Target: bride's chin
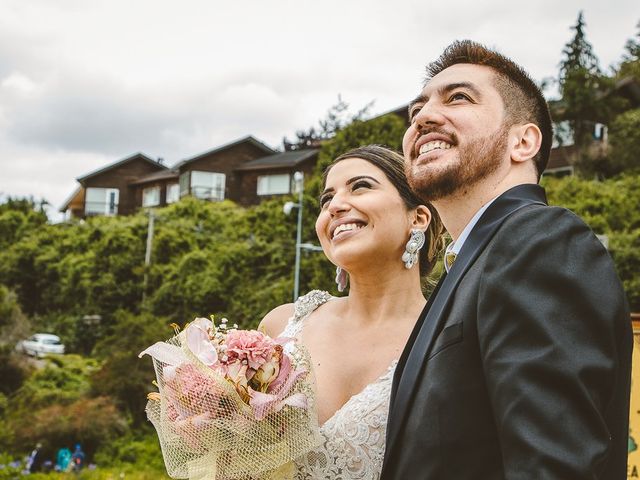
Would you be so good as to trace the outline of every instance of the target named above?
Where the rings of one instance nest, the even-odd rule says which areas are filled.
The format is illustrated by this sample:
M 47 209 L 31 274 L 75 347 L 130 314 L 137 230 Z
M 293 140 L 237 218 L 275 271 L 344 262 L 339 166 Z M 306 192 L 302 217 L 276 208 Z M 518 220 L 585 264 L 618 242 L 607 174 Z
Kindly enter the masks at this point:
M 339 265 L 343 269 L 349 271 L 354 271 L 367 270 L 371 267 L 375 260 L 375 256 L 373 252 L 364 252 L 360 250 L 354 249 L 348 252 L 345 249 L 337 255 L 334 255 L 331 260 L 335 265 Z

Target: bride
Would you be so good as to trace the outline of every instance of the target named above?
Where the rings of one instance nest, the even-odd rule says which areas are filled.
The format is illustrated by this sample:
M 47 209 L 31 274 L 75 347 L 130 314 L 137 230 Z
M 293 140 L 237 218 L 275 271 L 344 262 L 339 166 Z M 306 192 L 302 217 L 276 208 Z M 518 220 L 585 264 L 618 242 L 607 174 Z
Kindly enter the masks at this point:
M 270 312 L 260 324 L 270 336 L 296 337 L 308 350 L 314 367 L 318 417 L 323 444 L 297 462 L 297 479 L 379 479 L 383 459 L 390 390 L 395 366 L 415 323 L 426 304 L 421 288 L 421 277 L 431 271 L 442 242 L 442 225 L 434 209 L 425 205 L 411 192 L 404 174 L 403 158 L 391 150 L 378 146 L 367 146 L 352 150 L 335 159 L 325 172 L 316 231 L 324 252 L 331 262 L 338 266 L 336 279 L 340 292 L 349 282 L 349 295 L 335 298 L 326 292 L 312 291 L 292 304 L 281 305 Z

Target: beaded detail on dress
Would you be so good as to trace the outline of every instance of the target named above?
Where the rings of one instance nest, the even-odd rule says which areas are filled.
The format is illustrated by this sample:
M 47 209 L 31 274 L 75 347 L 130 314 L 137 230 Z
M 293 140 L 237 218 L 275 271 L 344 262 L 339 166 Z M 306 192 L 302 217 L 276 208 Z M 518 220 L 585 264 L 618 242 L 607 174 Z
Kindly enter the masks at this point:
M 397 362 L 395 359 L 385 373 L 347 401 L 339 410 L 320 427 L 322 443 L 318 448 L 296 461 L 297 468 L 296 480 L 372 480 L 380 478 L 385 447 L 386 428 L 392 379 Z M 304 321 L 318 307 L 334 297 L 324 291 L 314 290 L 297 300 L 294 307 L 294 315 L 289 321 L 281 336 L 294 337 L 300 334 Z

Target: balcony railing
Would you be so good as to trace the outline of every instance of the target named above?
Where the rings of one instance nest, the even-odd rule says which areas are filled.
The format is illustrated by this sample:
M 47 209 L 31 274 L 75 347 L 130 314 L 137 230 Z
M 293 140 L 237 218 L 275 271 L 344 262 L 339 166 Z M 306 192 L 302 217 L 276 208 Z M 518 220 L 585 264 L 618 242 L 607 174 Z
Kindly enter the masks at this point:
M 216 200 L 224 200 L 224 187 L 211 187 L 191 186 L 191 193 L 194 197 L 203 199 Z
M 118 203 L 96 202 L 85 202 L 84 212 L 86 216 L 109 215 L 117 215 L 118 211 Z

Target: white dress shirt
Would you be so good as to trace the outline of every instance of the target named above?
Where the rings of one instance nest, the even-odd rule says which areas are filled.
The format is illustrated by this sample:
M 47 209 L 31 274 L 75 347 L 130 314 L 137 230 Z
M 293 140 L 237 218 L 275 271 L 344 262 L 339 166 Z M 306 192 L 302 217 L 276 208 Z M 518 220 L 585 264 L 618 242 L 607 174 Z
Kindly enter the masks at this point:
M 496 196 L 480 208 L 467 224 L 456 241 L 450 243 L 446 248 L 445 253 L 445 257 L 449 254 L 453 253 L 456 257 L 458 255 L 467 238 L 482 215 L 498 196 Z M 450 268 L 447 262 L 444 262 L 445 269 L 448 273 Z

